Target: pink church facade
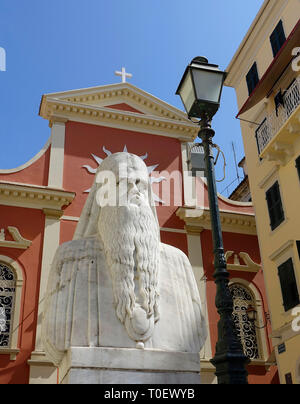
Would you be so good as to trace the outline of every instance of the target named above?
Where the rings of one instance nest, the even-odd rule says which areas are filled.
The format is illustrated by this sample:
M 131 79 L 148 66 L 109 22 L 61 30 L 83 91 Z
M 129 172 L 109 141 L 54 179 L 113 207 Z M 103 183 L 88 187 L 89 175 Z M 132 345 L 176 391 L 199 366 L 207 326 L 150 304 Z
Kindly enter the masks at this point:
M 201 353 L 202 379 L 203 383 L 215 383 L 214 370 L 210 362 L 215 350 L 218 316 L 214 305 L 215 291 L 212 246 L 207 193 L 205 182 L 197 180 L 197 198 L 192 203 L 190 197 L 192 178 L 187 175 L 189 158 L 187 145 L 197 137 L 197 127 L 189 121 L 183 112 L 128 83 L 122 83 L 86 89 L 43 95 L 39 115 L 50 122 L 51 132 L 50 139 L 42 151 L 24 166 L 10 170 L 0 170 L 0 384 L 20 384 L 59 383 L 60 379 L 59 369 L 55 368 L 45 355 L 41 336 L 41 327 L 46 287 L 53 257 L 58 246 L 72 238 L 90 187 L 93 183 L 95 170 L 107 154 L 125 150 L 143 157 L 150 173 L 158 181 L 153 181 L 153 189 L 158 198 L 157 209 L 162 241 L 181 249 L 190 259 L 198 285 L 209 331 L 209 337 Z M 268 384 L 277 382 L 277 370 L 272 358 L 271 329 L 266 315 L 268 311 L 255 224 L 254 210 L 251 204 L 235 202 L 219 196 L 224 243 L 233 293 L 241 294 L 235 302 L 237 309 L 248 303 L 256 307 L 259 324 L 265 328 L 253 328 L 241 336 L 245 346 L 249 345 L 253 356 L 249 369 L 249 382 Z M 242 319 L 237 316 L 236 321 L 242 323 Z M 161 180 L 162 176 L 172 181 Z

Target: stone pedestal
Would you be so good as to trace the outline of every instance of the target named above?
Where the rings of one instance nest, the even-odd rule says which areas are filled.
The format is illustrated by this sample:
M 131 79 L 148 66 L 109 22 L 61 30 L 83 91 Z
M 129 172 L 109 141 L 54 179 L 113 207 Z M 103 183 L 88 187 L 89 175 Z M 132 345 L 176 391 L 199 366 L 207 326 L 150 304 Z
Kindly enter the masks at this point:
M 200 384 L 200 361 L 199 354 L 192 353 L 174 352 L 146 349 L 104 348 L 71 348 L 66 354 L 63 359 L 59 371 L 59 380 L 60 384 Z

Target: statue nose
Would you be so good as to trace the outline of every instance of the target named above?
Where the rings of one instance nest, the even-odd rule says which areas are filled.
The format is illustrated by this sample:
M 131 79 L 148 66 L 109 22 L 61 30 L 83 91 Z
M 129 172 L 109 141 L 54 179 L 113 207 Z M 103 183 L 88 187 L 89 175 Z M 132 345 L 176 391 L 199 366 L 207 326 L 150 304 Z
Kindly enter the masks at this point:
M 128 185 L 129 191 L 135 190 L 138 191 L 138 187 L 137 186 L 136 181 L 132 180 L 134 181 L 130 181 Z

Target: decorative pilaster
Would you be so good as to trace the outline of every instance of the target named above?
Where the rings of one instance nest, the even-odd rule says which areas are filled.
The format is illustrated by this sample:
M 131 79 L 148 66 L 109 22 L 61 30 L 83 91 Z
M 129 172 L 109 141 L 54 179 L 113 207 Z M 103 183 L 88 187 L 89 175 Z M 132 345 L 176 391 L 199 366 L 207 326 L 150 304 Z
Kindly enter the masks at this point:
M 50 165 L 49 166 L 49 175 L 48 186 L 55 188 L 63 188 L 63 179 L 64 157 L 65 133 L 65 124 L 67 121 L 67 119 L 53 117 L 51 123 L 52 127 L 51 140 Z
M 47 378 L 49 384 L 56 378 L 56 369 L 50 361 L 46 358 L 42 341 L 42 323 L 46 293 L 47 284 L 52 262 L 56 251 L 59 245 L 60 237 L 60 219 L 63 213 L 61 210 L 49 209 L 44 209 L 45 219 L 45 224 L 42 261 L 41 272 L 41 276 L 39 297 L 38 316 L 36 334 L 35 350 L 32 354 L 28 363 L 30 366 L 30 384 L 36 384 L 39 382 L 35 378 L 39 378 L 42 373 L 47 372 L 53 376 Z M 48 366 L 48 370 L 44 369 Z
M 210 334 L 208 316 L 206 286 L 206 277 L 204 272 L 202 252 L 201 239 L 201 229 L 200 227 L 196 228 L 186 225 L 188 249 L 188 256 L 191 263 L 201 299 L 202 311 L 205 318 L 205 322 L 207 329 L 207 333 L 208 335 L 205 344 L 200 353 L 201 369 L 201 377 L 202 383 L 209 384 L 214 384 L 216 380 L 214 373 L 214 369 L 210 361 L 212 357 L 212 351 Z

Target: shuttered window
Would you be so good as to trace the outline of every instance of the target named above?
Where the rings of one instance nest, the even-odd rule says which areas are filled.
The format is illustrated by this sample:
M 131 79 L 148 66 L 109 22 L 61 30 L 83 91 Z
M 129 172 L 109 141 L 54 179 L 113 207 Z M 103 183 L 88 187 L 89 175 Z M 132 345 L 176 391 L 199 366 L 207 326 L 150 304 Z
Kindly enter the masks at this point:
M 295 275 L 293 263 L 291 257 L 290 259 L 278 267 L 278 273 L 280 281 L 281 288 L 283 300 L 284 309 L 287 311 L 293 308 L 299 304 L 299 295 Z
M 270 219 L 270 225 L 272 230 L 273 230 L 280 225 L 279 224 L 283 222 L 285 218 L 283 209 L 282 204 L 279 186 L 279 182 L 276 182 L 266 193 L 266 197 L 268 208 Z
M 257 66 L 256 62 L 255 62 L 248 73 L 246 77 L 247 84 L 248 88 L 249 95 L 252 93 L 259 81 Z
M 300 240 L 297 240 L 296 242 L 299 258 L 300 261 Z
M 284 43 L 285 43 L 286 39 L 285 33 L 283 27 L 282 21 L 280 21 L 277 25 L 270 38 L 270 40 L 273 52 L 273 56 L 275 57 L 278 53 Z
M 298 173 L 298 174 L 300 180 L 300 155 L 296 160 L 296 166 Z

